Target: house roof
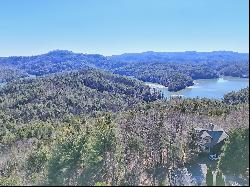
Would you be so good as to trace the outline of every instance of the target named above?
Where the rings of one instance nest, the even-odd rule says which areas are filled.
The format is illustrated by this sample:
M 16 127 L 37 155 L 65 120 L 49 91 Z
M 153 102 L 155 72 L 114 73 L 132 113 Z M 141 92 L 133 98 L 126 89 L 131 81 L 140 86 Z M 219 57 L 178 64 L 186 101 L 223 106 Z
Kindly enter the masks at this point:
M 208 137 L 212 138 L 212 136 L 205 131 L 201 134 L 202 139 L 203 138 Z
M 205 146 L 210 147 L 212 147 L 217 144 L 224 140 L 224 139 L 228 137 L 228 135 L 223 131 L 207 131 L 207 132 L 212 138 L 211 142 L 210 143 L 206 143 Z
M 216 125 L 214 125 L 212 129 L 212 131 L 225 131 L 223 129 Z
M 211 142 L 207 143 L 204 143 L 204 145 L 208 147 L 212 147 L 217 144 L 224 140 L 224 139 L 228 137 L 227 133 L 221 128 L 211 123 L 208 126 L 208 128 L 196 128 L 194 129 L 200 132 L 200 137 L 203 138 L 207 137 L 211 137 Z

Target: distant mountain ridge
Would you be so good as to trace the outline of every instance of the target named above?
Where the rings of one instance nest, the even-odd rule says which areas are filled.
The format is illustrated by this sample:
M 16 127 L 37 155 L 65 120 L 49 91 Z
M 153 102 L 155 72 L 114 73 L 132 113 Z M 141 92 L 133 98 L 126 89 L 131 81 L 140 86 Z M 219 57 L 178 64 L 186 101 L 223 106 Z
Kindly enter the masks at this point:
M 38 55 L 24 56 L 18 56 L 0 57 L 0 60 L 3 60 L 7 58 L 24 58 L 29 57 L 29 58 L 41 56 L 48 56 L 46 55 L 53 56 L 60 56 L 73 55 L 77 55 L 93 57 L 100 57 L 108 59 L 121 59 L 127 57 L 142 57 L 159 56 L 169 58 L 185 57 L 188 58 L 193 59 L 216 58 L 216 57 L 221 58 L 231 58 L 239 60 L 249 60 L 249 53 L 243 53 L 231 51 L 221 51 L 201 52 L 194 51 L 174 52 L 163 52 L 149 51 L 137 53 L 125 53 L 118 55 L 113 55 L 107 56 L 99 54 L 98 54 L 76 53 L 72 51 L 66 50 L 53 50 L 46 53 Z
M 0 58 L 0 82 L 10 81 L 20 77 L 33 76 L 45 76 L 51 74 L 68 71 L 79 70 L 88 67 L 96 68 L 108 71 L 117 74 L 128 76 L 132 76 L 140 80 L 145 81 L 158 83 L 168 87 L 169 91 L 177 91 L 193 84 L 193 80 L 198 79 L 204 79 L 217 78 L 221 76 L 249 77 L 249 55 L 246 53 L 240 53 L 229 51 L 199 52 L 194 51 L 178 52 L 155 52 L 151 51 L 140 53 L 126 53 L 121 55 L 105 56 L 98 54 L 91 54 L 75 53 L 71 51 L 63 50 L 54 50 L 42 55 L 30 56 L 20 56 L 4 57 Z M 5 72 L 12 72 L 10 77 L 10 73 Z
M 97 65 L 102 61 L 105 61 L 106 59 L 104 56 L 100 55 L 84 54 L 78 53 L 74 53 L 69 51 L 63 50 L 54 50 L 56 51 L 52 51 L 45 54 L 33 56 L 21 56 L 5 57 L 0 59 L 0 64 L 1 66 L 5 66 L 11 68 L 16 68 L 24 71 L 29 74 L 38 76 L 65 71 L 76 70 L 84 67 L 85 66 L 89 66 L 91 67 Z
M 71 51 L 65 50 L 54 50 L 47 53 L 39 55 L 29 56 L 20 56 L 0 57 L 0 66 L 14 66 L 21 69 L 28 69 L 29 74 L 40 74 L 38 73 L 32 72 L 40 66 L 43 65 L 51 66 L 52 63 L 54 67 L 47 67 L 52 69 L 56 66 L 61 70 L 67 70 L 79 68 L 84 65 L 95 67 L 99 67 L 103 69 L 113 69 L 117 67 L 124 66 L 128 65 L 132 63 L 145 62 L 149 63 L 156 62 L 160 63 L 175 62 L 187 62 L 191 63 L 208 61 L 210 62 L 219 61 L 227 61 L 232 62 L 236 61 L 245 62 L 249 62 L 249 53 L 241 53 L 230 51 L 224 51 L 202 52 L 191 51 L 179 52 L 158 52 L 150 51 L 139 53 L 126 53 L 119 55 L 106 56 L 98 54 L 93 54 L 75 53 Z M 53 72 L 53 70 L 50 72 L 42 72 L 45 74 Z M 59 64 L 63 67 L 58 67 Z
M 158 61 L 179 60 L 249 60 L 249 54 L 247 53 L 241 53 L 230 51 L 222 51 L 202 52 L 191 51 L 179 52 L 162 52 L 146 51 L 148 52 L 136 53 L 126 53 L 119 55 L 113 55 L 109 57 L 110 59 L 122 61 L 147 61 L 148 59 L 153 60 L 160 62 Z

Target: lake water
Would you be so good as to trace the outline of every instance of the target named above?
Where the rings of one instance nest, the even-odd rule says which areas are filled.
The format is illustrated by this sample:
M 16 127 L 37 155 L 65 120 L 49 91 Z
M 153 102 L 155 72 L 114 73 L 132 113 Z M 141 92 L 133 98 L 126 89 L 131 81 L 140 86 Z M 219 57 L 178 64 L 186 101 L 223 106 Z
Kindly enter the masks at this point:
M 171 96 L 181 95 L 185 98 L 190 98 L 203 97 L 215 99 L 222 99 L 224 94 L 225 94 L 232 91 L 237 91 L 243 88 L 245 88 L 249 86 L 249 79 L 247 78 L 224 77 L 223 77 L 222 78 L 214 79 L 199 79 L 194 81 L 194 85 L 186 88 L 182 90 L 175 92 L 169 92 L 167 88 L 159 84 L 151 83 L 145 83 L 148 85 L 152 88 L 155 88 L 163 92 L 165 98 L 169 98 Z

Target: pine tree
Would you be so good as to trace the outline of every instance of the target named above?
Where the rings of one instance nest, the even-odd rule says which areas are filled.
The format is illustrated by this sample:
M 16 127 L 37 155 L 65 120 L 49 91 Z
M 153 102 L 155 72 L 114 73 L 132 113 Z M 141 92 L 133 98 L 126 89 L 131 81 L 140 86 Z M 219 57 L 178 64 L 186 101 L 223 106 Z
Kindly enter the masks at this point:
M 222 175 L 222 172 L 219 170 L 216 175 L 216 186 L 225 186 L 225 182 Z
M 247 177 L 247 169 L 249 165 L 249 128 L 239 128 L 234 130 L 229 133 L 229 137 L 222 148 L 223 152 L 223 154 L 220 159 L 218 163 L 218 166 L 221 171 L 225 174 L 234 175 L 242 175 L 246 177 Z
M 207 186 L 213 186 L 213 176 L 211 167 L 209 166 L 207 170 L 206 178 L 206 182 Z

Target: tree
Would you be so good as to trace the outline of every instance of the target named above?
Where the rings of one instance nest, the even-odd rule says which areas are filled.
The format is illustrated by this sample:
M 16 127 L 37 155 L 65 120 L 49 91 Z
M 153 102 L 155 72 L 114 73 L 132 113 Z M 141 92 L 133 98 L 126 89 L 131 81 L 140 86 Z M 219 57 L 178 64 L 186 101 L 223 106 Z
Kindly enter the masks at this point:
M 88 135 L 84 131 L 77 132 L 71 127 L 67 128 L 63 128 L 62 132 L 62 136 L 57 141 L 53 149 L 52 155 L 48 163 L 48 177 L 47 175 L 49 185 L 71 185 L 77 183 L 76 179 L 79 174 L 78 174 L 82 167 L 85 162 L 83 155 L 88 151 L 86 146 L 88 139 Z
M 236 129 L 230 132 L 229 135 L 229 139 L 226 141 L 224 146 L 222 147 L 223 153 L 218 163 L 218 167 L 223 173 L 233 175 L 239 176 L 240 175 L 247 176 L 247 170 L 249 166 L 249 128 L 242 128 L 240 129 Z
M 218 170 L 216 176 L 216 186 L 225 186 L 225 182 L 223 178 L 222 173 L 220 170 Z
M 212 169 L 210 165 L 207 170 L 206 178 L 206 182 L 207 186 L 212 186 L 213 184 L 213 178 Z
M 117 185 L 117 178 L 119 178 L 117 175 L 115 166 L 118 165 L 117 161 L 117 157 L 119 157 L 119 153 L 117 153 L 117 149 L 118 145 L 117 146 L 116 140 L 115 129 L 112 123 L 111 117 L 108 113 L 107 115 L 97 119 L 94 125 L 88 141 L 88 146 L 89 148 L 85 160 L 85 170 L 81 174 L 79 181 L 81 185 L 94 185 L 95 182 L 102 181 L 106 184 L 110 183 L 113 185 Z
M 188 158 L 192 159 L 194 157 L 198 155 L 201 151 L 200 148 L 201 150 L 199 143 L 200 143 L 200 139 L 198 135 L 198 133 L 196 133 L 194 128 L 193 127 L 190 131 L 189 129 L 187 140 L 188 140 L 186 148 L 186 150 L 185 150 L 188 155 Z

